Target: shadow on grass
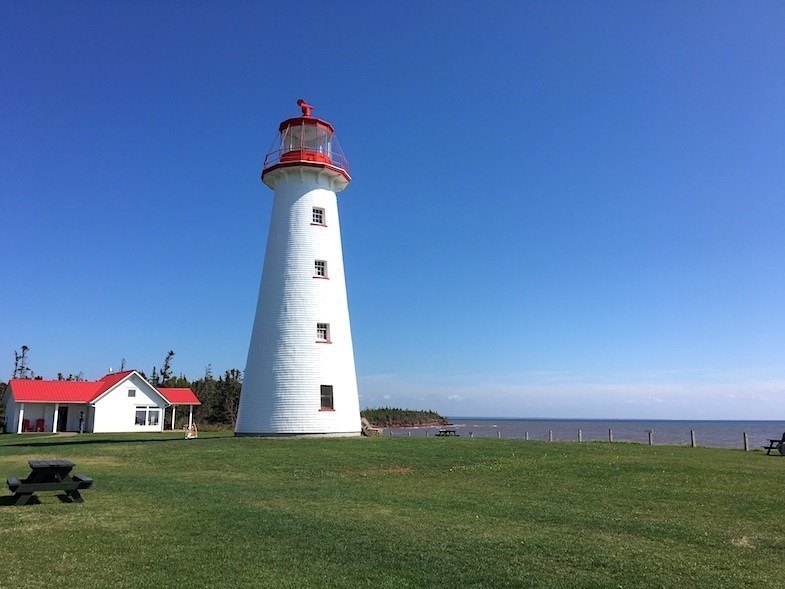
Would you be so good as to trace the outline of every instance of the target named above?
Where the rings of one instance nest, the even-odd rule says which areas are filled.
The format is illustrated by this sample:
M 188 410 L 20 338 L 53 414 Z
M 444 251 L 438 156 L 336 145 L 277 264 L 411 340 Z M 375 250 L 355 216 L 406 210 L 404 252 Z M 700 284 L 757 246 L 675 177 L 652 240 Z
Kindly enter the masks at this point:
M 41 503 L 37 496 L 31 497 L 25 505 L 18 506 L 14 503 L 16 503 L 16 495 L 9 495 L 7 496 L 0 496 L 0 507 L 24 507 L 30 505 L 37 505 Z
M 43 442 L 26 441 L 17 443 L 0 444 L 0 448 L 5 447 L 30 447 L 35 448 L 57 446 L 68 446 L 92 444 L 109 444 L 120 443 L 127 444 L 150 443 L 184 442 L 197 443 L 203 443 L 210 440 L 224 439 L 233 436 L 227 435 L 225 436 L 213 436 L 201 438 L 194 440 L 187 440 L 181 437 L 153 438 L 149 439 L 127 438 L 122 438 L 112 439 L 102 438 L 92 439 L 88 437 L 65 437 L 60 440 Z
M 22 508 L 27 506 L 40 505 L 41 501 L 37 495 L 33 495 L 27 502 L 25 505 L 16 505 L 16 495 L 8 495 L 6 496 L 0 496 L 0 507 L 17 507 Z M 65 493 L 59 493 L 54 496 L 60 503 L 78 503 Z

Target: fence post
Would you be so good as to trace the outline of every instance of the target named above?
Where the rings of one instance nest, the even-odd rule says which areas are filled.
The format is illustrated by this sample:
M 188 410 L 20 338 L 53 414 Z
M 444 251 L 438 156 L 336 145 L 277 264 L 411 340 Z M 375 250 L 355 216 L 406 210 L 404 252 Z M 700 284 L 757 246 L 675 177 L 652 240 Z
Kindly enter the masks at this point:
M 580 444 L 583 440 L 582 435 L 582 430 L 580 429 L 578 429 L 578 441 Z
M 609 428 L 608 433 L 608 438 L 610 443 L 614 442 L 613 441 L 613 438 L 612 429 Z
M 743 432 L 743 440 L 744 450 L 746 453 L 749 449 L 749 445 L 748 436 L 747 432 Z
M 525 431 L 524 438 L 527 441 L 529 441 L 529 432 L 527 431 Z
M 499 430 L 497 430 L 497 438 L 500 439 L 501 437 L 501 431 Z
M 648 436 L 648 445 L 653 445 L 653 430 L 647 430 Z
M 553 434 L 552 430 L 549 429 L 548 432 L 548 441 L 551 442 L 553 441 Z
M 475 437 L 474 436 L 473 432 L 469 432 L 469 437 L 471 438 Z
M 696 439 L 695 432 L 694 430 L 690 430 L 691 442 L 691 447 L 696 447 Z
M 429 435 L 429 431 L 427 428 L 425 432 L 425 437 L 428 437 Z
M 411 437 L 411 432 L 409 429 L 407 432 L 407 437 Z

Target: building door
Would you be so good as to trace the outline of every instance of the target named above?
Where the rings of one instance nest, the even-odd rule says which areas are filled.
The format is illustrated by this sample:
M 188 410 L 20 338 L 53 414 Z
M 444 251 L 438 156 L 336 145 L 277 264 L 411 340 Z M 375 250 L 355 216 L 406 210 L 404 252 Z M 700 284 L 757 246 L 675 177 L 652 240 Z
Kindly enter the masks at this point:
M 58 411 L 58 415 L 57 430 L 59 432 L 65 431 L 67 423 L 68 407 L 60 406 Z

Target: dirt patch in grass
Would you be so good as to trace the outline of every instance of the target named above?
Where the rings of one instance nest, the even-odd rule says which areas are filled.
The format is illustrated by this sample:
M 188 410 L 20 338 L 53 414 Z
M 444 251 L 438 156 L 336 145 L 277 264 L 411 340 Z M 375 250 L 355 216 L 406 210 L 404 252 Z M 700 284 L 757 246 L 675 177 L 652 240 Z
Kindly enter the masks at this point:
M 752 549 L 756 549 L 756 544 L 755 539 L 745 535 L 739 538 L 732 540 L 732 544 L 737 547 L 741 548 Z

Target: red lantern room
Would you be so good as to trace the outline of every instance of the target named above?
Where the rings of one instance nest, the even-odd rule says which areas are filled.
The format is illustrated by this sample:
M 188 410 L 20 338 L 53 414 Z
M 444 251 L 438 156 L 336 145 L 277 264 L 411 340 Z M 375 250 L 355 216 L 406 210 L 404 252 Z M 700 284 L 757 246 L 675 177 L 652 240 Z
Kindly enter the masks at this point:
M 268 173 L 282 168 L 298 166 L 321 168 L 342 175 L 346 184 L 351 180 L 348 163 L 341 150 L 336 139 L 333 126 L 328 122 L 312 116 L 313 107 L 301 99 L 296 102 L 302 111 L 302 116 L 284 120 L 279 127 L 279 132 L 270 151 L 266 156 L 261 177 L 263 181 Z

